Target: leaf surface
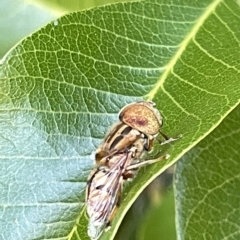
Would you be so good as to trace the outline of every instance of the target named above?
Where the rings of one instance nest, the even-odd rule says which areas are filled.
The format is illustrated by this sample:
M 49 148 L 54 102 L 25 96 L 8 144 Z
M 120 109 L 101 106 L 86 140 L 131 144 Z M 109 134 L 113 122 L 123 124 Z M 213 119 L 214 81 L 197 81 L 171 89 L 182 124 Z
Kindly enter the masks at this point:
M 240 163 L 239 159 L 240 151 L 240 144 L 238 140 L 240 136 L 240 127 L 239 123 L 240 115 L 240 108 L 239 106 L 231 112 L 217 128 L 194 148 L 187 153 L 177 164 L 176 179 L 176 203 L 177 211 L 178 239 L 220 239 L 225 239 L 234 240 L 240 238 L 239 226 L 240 204 L 240 195 L 239 191 L 240 181 L 239 175 Z

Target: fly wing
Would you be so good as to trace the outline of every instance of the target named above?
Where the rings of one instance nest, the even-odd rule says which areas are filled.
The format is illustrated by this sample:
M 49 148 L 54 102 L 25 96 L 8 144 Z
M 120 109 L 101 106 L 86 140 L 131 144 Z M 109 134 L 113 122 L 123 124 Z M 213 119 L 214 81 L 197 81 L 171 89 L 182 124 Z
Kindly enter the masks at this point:
M 102 167 L 102 168 L 97 169 L 93 177 L 91 182 L 90 182 L 87 190 L 88 194 L 87 199 L 87 212 L 89 216 L 89 221 L 88 232 L 89 236 L 93 239 L 97 239 L 101 234 L 105 228 L 109 220 L 109 218 L 117 203 L 119 195 L 121 190 L 122 184 L 122 177 L 123 169 L 122 167 L 128 158 L 128 153 L 119 155 L 115 155 L 114 158 L 116 158 L 116 162 L 111 169 Z

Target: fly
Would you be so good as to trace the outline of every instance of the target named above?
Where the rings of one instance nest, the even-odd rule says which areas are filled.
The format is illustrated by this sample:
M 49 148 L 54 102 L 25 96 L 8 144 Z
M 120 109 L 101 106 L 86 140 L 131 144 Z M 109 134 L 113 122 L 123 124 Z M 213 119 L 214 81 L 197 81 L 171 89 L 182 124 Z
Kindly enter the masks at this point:
M 124 180 L 133 178 L 136 174 L 137 170 L 143 166 L 155 163 L 163 159 L 167 159 L 170 155 L 166 154 L 156 159 L 144 161 L 142 160 L 145 153 L 151 151 L 153 146 L 153 142 L 159 133 L 166 139 L 162 142 L 158 140 L 161 145 L 176 140 L 180 137 L 174 138 L 170 138 L 160 131 L 163 123 L 163 120 L 159 111 L 154 107 L 154 103 L 150 101 L 133 103 L 126 106 L 119 112 L 119 122 L 114 125 L 106 136 L 103 142 L 96 151 L 95 158 L 97 166 L 90 175 L 88 182 L 86 194 L 87 212 L 89 217 L 88 234 L 92 240 L 99 238 L 104 230 L 111 224 L 111 222 L 120 203 L 120 199 Z

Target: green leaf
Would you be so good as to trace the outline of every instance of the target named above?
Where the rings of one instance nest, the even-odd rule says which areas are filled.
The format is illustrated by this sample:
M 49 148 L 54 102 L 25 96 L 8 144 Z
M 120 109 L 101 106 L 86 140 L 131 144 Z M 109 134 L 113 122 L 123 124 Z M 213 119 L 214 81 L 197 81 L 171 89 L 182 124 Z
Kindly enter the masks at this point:
M 184 155 L 177 165 L 176 178 L 176 195 L 177 213 L 178 233 L 179 239 L 219 239 L 240 239 L 239 225 L 240 205 L 240 195 L 239 191 L 240 181 L 239 175 L 240 163 L 239 159 L 240 151 L 240 126 L 239 122 L 240 116 L 240 105 L 224 119 L 224 120 L 209 136 L 202 141 L 194 148 Z
M 110 126 L 117 121 L 117 111 L 126 104 L 143 98 L 155 101 L 164 118 L 163 131 L 169 135 L 183 134 L 183 138 L 169 146 L 162 147 L 160 155 L 167 152 L 171 154 L 170 160 L 141 169 L 134 181 L 126 185 L 122 198 L 122 204 L 113 222 L 113 227 L 100 239 L 112 239 L 124 214 L 145 186 L 215 128 L 239 102 L 240 81 L 238 80 L 239 72 L 239 33 L 240 13 L 239 5 L 232 1 L 188 1 L 148 1 L 111 5 L 82 12 L 69 14 L 49 24 L 21 42 L 4 58 L 0 67 L 0 193 L 0 208 L 1 216 L 0 220 L 1 238 L 6 239 L 88 239 L 86 232 L 87 218 L 84 207 L 84 194 L 87 176 L 94 164 L 94 153 Z M 160 147 L 156 144 L 154 156 L 159 155 Z

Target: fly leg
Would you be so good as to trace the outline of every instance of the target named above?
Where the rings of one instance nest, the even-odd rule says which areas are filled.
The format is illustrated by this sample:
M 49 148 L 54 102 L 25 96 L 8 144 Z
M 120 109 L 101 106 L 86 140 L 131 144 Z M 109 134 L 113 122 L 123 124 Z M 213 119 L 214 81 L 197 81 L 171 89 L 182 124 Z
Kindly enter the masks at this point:
M 171 142 L 175 141 L 182 137 L 182 135 L 181 134 L 176 137 L 169 137 L 165 134 L 163 132 L 159 131 L 159 132 L 163 137 L 163 138 L 166 140 L 162 141 L 158 139 L 156 139 L 160 144 L 161 145 L 167 144 Z
M 144 166 L 152 164 L 158 162 L 162 160 L 167 159 L 171 156 L 167 154 L 165 155 L 160 157 L 156 159 L 150 160 L 145 161 L 132 164 L 128 166 L 122 176 L 123 176 L 123 179 L 126 180 L 133 179 L 136 174 L 136 171 L 140 168 Z
M 171 155 L 167 154 L 165 155 L 164 155 L 156 159 L 148 160 L 134 164 L 131 165 L 127 167 L 125 173 L 123 174 L 129 174 L 132 170 L 136 170 L 144 166 L 152 164 L 158 162 L 162 160 L 168 159 L 170 156 Z

